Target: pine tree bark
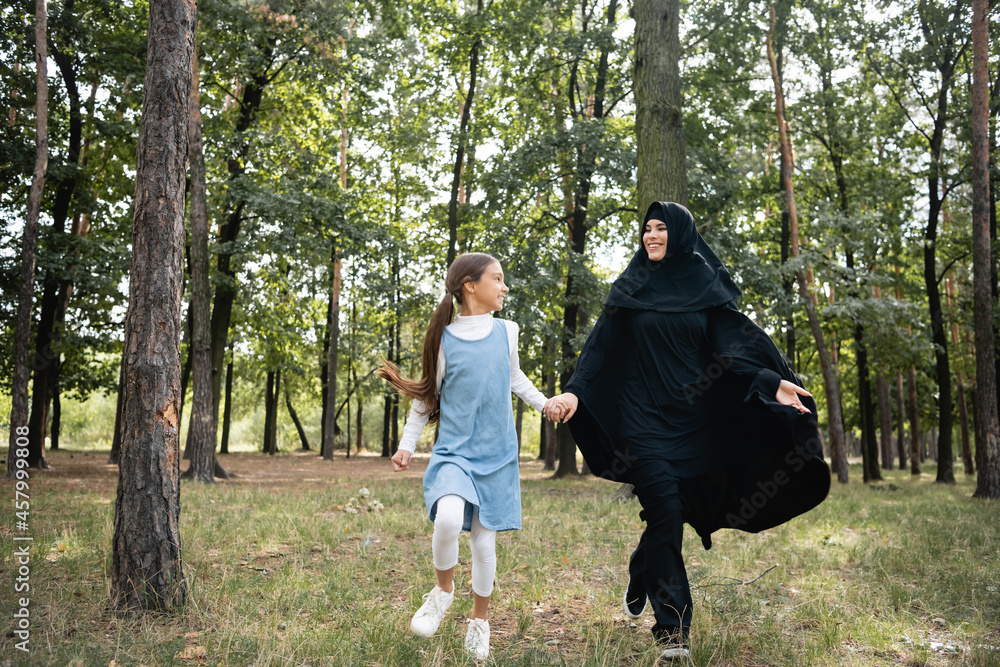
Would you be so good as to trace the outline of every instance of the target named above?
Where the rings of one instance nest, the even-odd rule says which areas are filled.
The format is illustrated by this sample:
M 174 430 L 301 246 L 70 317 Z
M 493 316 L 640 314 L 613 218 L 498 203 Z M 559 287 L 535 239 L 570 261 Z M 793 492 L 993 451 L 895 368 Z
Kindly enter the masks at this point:
M 28 413 L 29 357 L 31 342 L 31 316 L 41 200 L 46 178 L 48 153 L 47 23 L 47 0 L 36 0 L 35 31 L 36 101 L 36 153 L 22 242 L 18 299 L 15 330 L 15 355 L 12 387 L 7 475 L 15 475 L 15 459 L 21 459 L 30 465 Z
M 190 454 L 190 464 L 186 476 L 203 483 L 213 483 L 215 467 L 216 423 L 212 392 L 211 332 L 207 200 L 207 192 L 200 106 L 198 54 L 196 47 L 192 59 L 190 101 L 188 131 L 189 136 L 190 192 L 190 270 L 191 302 L 189 312 L 191 331 L 189 357 L 191 361 L 193 390 L 187 449 Z
M 981 449 L 979 474 L 974 498 L 1000 498 L 1000 420 L 998 416 L 998 402 L 993 320 L 994 301 L 992 291 L 989 201 L 988 78 L 988 0 L 973 0 L 973 105 L 972 116 L 974 308 L 976 359 L 976 393 L 977 407 L 975 424 L 977 449 Z
M 826 393 L 832 467 L 841 483 L 847 483 L 848 476 L 839 382 L 828 351 L 814 302 L 808 288 L 804 271 L 798 270 L 796 275 L 800 296 L 805 304 L 810 325 L 820 359 Z M 774 29 L 775 15 L 772 5 L 770 26 L 767 37 L 767 50 L 775 90 L 777 118 L 781 148 L 784 158 L 785 171 L 783 175 L 789 213 L 792 257 L 799 257 L 798 224 L 793 183 L 791 178 L 793 167 L 790 142 L 787 135 L 784 113 L 784 100 L 772 44 L 772 34 Z
M 680 15 L 680 0 L 636 0 L 633 4 L 635 51 L 633 81 L 636 108 L 635 121 L 637 160 L 637 210 L 641 216 L 654 201 L 673 201 L 687 206 L 686 151 L 683 124 L 683 99 L 679 64 L 681 55 L 679 35 Z
M 125 321 L 124 366 L 125 395 L 123 407 L 121 459 L 114 522 L 110 596 L 112 607 L 121 610 L 169 610 L 183 605 L 186 595 L 181 556 L 179 477 L 179 426 L 177 419 L 180 385 L 179 347 L 183 277 L 185 179 L 188 144 L 188 115 L 196 4 L 186 0 L 156 0 L 150 6 L 144 99 L 138 143 L 128 310 Z

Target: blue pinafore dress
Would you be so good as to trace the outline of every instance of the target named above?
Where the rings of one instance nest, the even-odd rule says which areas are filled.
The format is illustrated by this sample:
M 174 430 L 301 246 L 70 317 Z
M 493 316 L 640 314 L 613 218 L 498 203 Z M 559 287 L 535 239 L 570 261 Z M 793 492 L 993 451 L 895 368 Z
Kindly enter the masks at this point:
M 494 319 L 490 334 L 479 340 L 464 340 L 445 329 L 441 343 L 446 365 L 440 396 L 440 428 L 423 481 L 425 500 L 430 520 L 435 520 L 437 500 L 446 495 L 455 494 L 466 500 L 463 530 L 470 531 L 474 511 L 478 509 L 480 522 L 487 529 L 501 531 L 521 529 L 521 510 L 517 443 L 511 399 L 509 343 L 506 328 L 502 320 Z

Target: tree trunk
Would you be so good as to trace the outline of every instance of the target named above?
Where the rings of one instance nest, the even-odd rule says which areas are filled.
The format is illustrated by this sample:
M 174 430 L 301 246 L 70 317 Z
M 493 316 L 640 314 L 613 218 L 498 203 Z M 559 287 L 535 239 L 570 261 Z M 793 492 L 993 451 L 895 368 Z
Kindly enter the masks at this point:
M 570 246 L 565 296 L 566 302 L 564 312 L 561 348 L 564 369 L 560 375 L 560 385 L 565 388 L 573 374 L 576 358 L 573 342 L 579 329 L 581 316 L 577 280 L 578 275 L 587 271 L 584 265 L 590 190 L 596 165 L 596 148 L 584 146 L 577 149 L 577 181 L 571 215 L 568 219 L 568 229 Z M 568 428 L 563 425 L 556 429 L 556 441 L 559 448 L 559 463 L 553 477 L 558 478 L 579 473 L 576 465 L 576 444 Z M 610 46 L 606 45 L 602 47 L 595 80 L 591 118 L 595 120 L 603 120 L 605 91 Z M 612 29 L 616 24 L 617 0 L 610 0 L 606 15 L 607 26 Z M 571 96 L 576 82 L 571 82 L 569 87 Z
M 929 142 L 930 172 L 928 179 L 928 216 L 924 239 L 924 275 L 935 355 L 936 379 L 938 387 L 938 428 L 940 435 L 938 464 L 936 481 L 942 483 L 954 483 L 952 460 L 952 418 L 953 404 L 951 392 L 951 374 L 949 366 L 948 347 L 936 265 L 936 247 L 939 217 L 943 202 L 940 192 L 940 165 L 944 135 L 948 117 L 948 107 L 951 83 L 954 73 L 954 62 L 946 61 L 938 65 L 942 76 L 937 103 L 937 114 L 934 120 L 934 128 Z
M 332 289 L 328 299 L 323 338 L 323 352 L 320 360 L 321 378 L 321 400 L 320 439 L 320 455 L 322 455 L 322 444 L 325 440 L 326 421 L 325 416 L 327 412 L 328 400 L 329 355 L 330 333 L 329 329 L 333 304 Z
M 191 413 L 188 432 L 188 447 L 191 462 L 186 475 L 202 483 L 214 483 L 216 435 L 215 409 L 213 405 L 210 315 L 211 297 L 209 275 L 207 193 L 200 106 L 198 53 L 196 47 L 192 60 L 189 120 L 190 210 L 190 271 L 191 301 L 189 311 L 191 331 L 189 357 L 191 361 L 193 389 Z
M 825 341 L 814 302 L 809 292 L 804 271 L 798 270 L 796 274 L 800 295 L 805 304 L 810 325 L 820 359 L 826 393 L 832 467 L 841 483 L 847 483 L 848 475 L 839 384 Z M 792 257 L 799 257 L 798 224 L 792 175 L 793 166 L 790 142 L 787 135 L 784 113 L 784 100 L 771 39 L 774 27 L 775 15 L 771 7 L 771 25 L 767 35 L 768 55 L 775 90 L 777 119 L 782 153 L 785 157 L 783 179 L 787 196 L 787 205 L 789 214 Z
M 328 322 L 329 340 L 327 363 L 328 368 L 327 373 L 328 378 L 327 403 L 324 419 L 324 430 L 322 446 L 322 457 L 326 460 L 332 460 L 336 433 L 336 420 L 335 413 L 339 340 L 339 305 L 341 286 L 341 260 L 335 244 L 332 250 L 332 263 L 330 317 Z
M 54 350 L 58 347 L 59 325 L 64 319 L 64 287 L 68 282 L 57 275 L 55 271 L 46 271 L 36 341 L 33 388 L 31 398 L 31 412 L 28 423 L 29 427 L 28 463 L 34 467 L 47 468 L 44 457 L 44 446 L 50 406 L 59 371 L 59 353 Z M 67 175 L 55 179 L 56 187 L 52 213 L 54 237 L 62 237 L 77 184 L 77 167 L 80 163 L 83 128 L 82 106 L 77 83 L 77 61 L 69 51 L 60 49 L 54 36 L 50 35 L 49 42 L 52 46 L 51 58 L 56 63 L 65 85 L 69 114 L 67 164 L 61 171 Z M 63 17 L 69 25 L 73 20 L 73 2 L 67 2 L 63 8 Z
M 465 159 L 467 136 L 467 130 L 476 87 L 479 53 L 482 41 L 477 35 L 470 49 L 469 64 L 470 82 L 462 110 L 457 138 L 456 157 L 453 172 L 452 188 L 448 211 L 449 241 L 447 260 L 447 266 L 451 265 L 457 255 L 458 225 L 458 209 L 462 170 Z M 483 0 L 477 0 L 477 17 L 481 17 L 483 10 Z
M 188 352 L 183 361 L 181 373 L 181 400 L 179 408 L 178 417 L 179 424 L 183 422 L 183 413 L 185 406 L 185 400 L 190 378 L 193 361 L 193 356 L 191 350 L 191 317 L 192 303 L 189 301 L 184 327 Z M 183 460 L 190 460 L 190 426 L 183 454 Z
M 967 401 L 963 373 L 957 370 L 956 377 L 956 386 L 959 411 L 960 430 L 962 447 L 962 453 L 965 475 L 971 475 L 975 474 L 975 468 L 971 448 Z
M 387 391 L 384 395 L 384 406 L 381 456 L 386 457 L 391 457 L 394 453 L 394 447 L 390 442 L 390 422 L 392 415 L 392 411 L 393 391 Z M 387 357 L 391 362 L 394 358 L 394 330 L 397 325 L 394 323 L 390 325 L 389 334 L 389 348 Z
M 633 76 L 637 162 L 637 209 L 640 217 L 654 201 L 670 200 L 687 206 L 686 151 L 683 124 L 683 99 L 679 64 L 681 52 L 679 38 L 680 0 L 635 0 L 633 5 L 635 52 Z
M 921 468 L 920 464 L 922 460 L 920 439 L 921 431 L 918 408 L 915 369 L 911 366 L 908 370 L 907 388 L 908 392 L 908 408 L 910 427 L 910 449 L 911 475 L 921 475 Z
M 220 227 L 218 239 L 219 247 L 216 273 L 218 280 L 214 295 L 211 316 L 212 388 L 214 419 L 217 425 L 221 393 L 222 376 L 221 369 L 224 363 L 231 317 L 236 295 L 236 277 L 232 262 L 239 233 L 241 228 L 246 201 L 239 200 Z M 244 174 L 249 152 L 248 130 L 253 123 L 262 102 L 264 90 L 270 80 L 267 74 L 258 72 L 251 76 L 243 91 L 239 115 L 235 128 L 235 136 L 243 138 L 227 161 L 227 169 L 230 183 L 240 179 Z M 269 46 L 260 55 L 260 62 L 270 62 L 272 53 Z
M 112 446 L 108 463 L 110 465 L 117 465 L 120 463 L 121 441 L 121 423 L 124 395 L 124 367 L 120 362 L 120 368 L 118 388 L 116 402 L 116 412 L 112 442 Z
M 359 390 L 357 400 L 356 418 L 355 449 L 356 453 L 360 453 L 363 447 L 363 401 Z
M 977 448 L 982 450 L 980 468 L 974 498 L 1000 498 L 1000 420 L 998 416 L 996 353 L 994 346 L 993 310 L 994 304 L 992 289 L 989 203 L 988 80 L 988 0 L 973 0 L 973 108 L 972 112 L 973 196 L 974 311 L 976 355 L 976 398 L 978 406 L 975 428 Z
M 556 430 L 556 426 L 554 422 L 550 421 L 543 416 L 545 451 L 545 459 L 544 470 L 555 470 L 555 464 L 557 445 Z M 556 374 L 554 369 L 546 375 L 546 385 L 547 395 L 551 397 L 556 395 Z M 553 358 L 555 353 L 555 341 L 553 337 L 551 340 L 551 351 Z
M 48 159 L 48 141 L 47 136 L 48 118 L 47 57 L 47 0 L 36 0 L 35 31 L 36 98 L 36 155 L 22 240 L 17 312 L 16 316 L 14 373 L 12 386 L 7 475 L 15 475 L 15 459 L 21 459 L 31 466 L 29 429 L 28 394 L 30 367 L 28 362 L 31 343 L 31 316 L 35 268 L 42 194 L 45 183 Z M 45 463 L 43 457 L 34 462 L 36 467 Z
M 518 454 L 520 457 L 522 441 L 522 432 L 523 418 L 525 407 L 524 401 L 518 396 L 516 406 L 515 427 L 518 446 Z
M 53 401 L 51 427 L 51 436 L 50 449 L 54 451 L 59 450 L 59 439 L 61 428 L 61 407 L 59 386 L 58 383 L 53 388 Z
M 233 364 L 233 360 L 231 358 L 227 365 L 225 384 L 225 406 L 223 416 L 221 444 L 220 445 L 220 453 L 229 454 L 229 445 L 232 405 Z
M 277 450 L 276 442 L 277 398 L 279 390 L 280 375 L 280 371 L 269 371 L 267 375 L 265 394 L 265 417 L 262 452 L 271 455 L 275 454 Z
M 876 380 L 878 406 L 880 421 L 880 429 L 882 468 L 886 470 L 893 470 L 894 457 L 892 444 L 893 436 L 893 429 L 890 386 L 887 375 L 878 374 Z
M 302 451 L 310 451 L 311 449 L 304 429 L 292 405 L 287 387 L 287 381 L 285 384 L 284 392 L 286 407 L 297 431 L 300 441 Z
M 897 407 L 897 446 L 899 461 L 899 468 L 901 471 L 906 469 L 907 465 L 907 457 L 905 431 L 904 384 L 901 370 L 897 370 L 896 381 Z
M 131 268 L 129 278 L 129 303 L 125 321 L 124 366 L 125 399 L 123 407 L 121 460 L 115 509 L 110 596 L 112 607 L 122 610 L 169 610 L 183 605 L 186 595 L 181 556 L 179 478 L 179 426 L 177 419 L 180 385 L 179 345 L 183 278 L 185 176 L 188 145 L 188 113 L 195 21 L 195 4 L 178 0 L 164 0 L 151 3 L 142 118 L 138 139 Z
M 856 348 L 860 414 L 861 420 L 861 449 L 863 468 L 863 481 L 867 482 L 882 479 L 879 467 L 878 445 L 875 430 L 874 407 L 869 376 L 867 356 L 867 347 L 864 343 L 863 338 L 864 328 L 859 324 L 855 324 L 854 333 Z

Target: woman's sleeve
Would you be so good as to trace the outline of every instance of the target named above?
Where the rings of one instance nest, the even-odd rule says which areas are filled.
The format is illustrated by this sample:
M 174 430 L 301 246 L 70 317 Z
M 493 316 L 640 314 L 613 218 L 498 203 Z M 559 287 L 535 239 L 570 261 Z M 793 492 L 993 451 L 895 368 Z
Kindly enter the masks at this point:
M 579 396 L 585 391 L 589 383 L 598 373 L 602 367 L 614 341 L 615 329 L 618 325 L 618 318 L 605 307 L 590 334 L 579 356 L 574 374 L 562 390 Z
M 738 310 L 731 304 L 708 310 L 708 332 L 713 355 L 713 364 L 717 365 L 716 369 L 709 369 L 708 377 L 716 377 L 725 371 L 743 377 L 750 382 L 746 396 L 748 400 L 756 391 L 773 398 L 783 378 L 800 384 L 767 333 Z

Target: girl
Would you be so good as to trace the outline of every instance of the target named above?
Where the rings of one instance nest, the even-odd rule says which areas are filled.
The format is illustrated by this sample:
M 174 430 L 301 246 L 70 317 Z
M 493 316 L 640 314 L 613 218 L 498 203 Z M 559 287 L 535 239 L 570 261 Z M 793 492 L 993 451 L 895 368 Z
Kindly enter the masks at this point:
M 417 439 L 427 422 L 440 421 L 439 434 L 423 479 L 426 506 L 434 528 L 431 551 L 438 581 L 412 619 L 409 627 L 416 636 L 433 636 L 454 599 L 453 574 L 458 558 L 458 540 L 461 530 L 471 531 L 473 607 L 464 647 L 479 660 L 489 656 L 489 628 L 487 612 L 496 570 L 495 543 L 496 532 L 521 528 L 518 449 L 510 396 L 511 390 L 540 412 L 548 403 L 519 368 L 517 349 L 518 325 L 492 317 L 491 312 L 501 310 L 508 290 L 499 261 L 484 253 L 470 253 L 457 257 L 448 270 L 444 297 L 433 314 L 424 342 L 422 378 L 418 381 L 403 378 L 396 366 L 385 360 L 378 374 L 402 393 L 414 399 L 397 453 L 392 457 L 394 471 L 407 470 Z M 461 306 L 457 321 L 452 323 L 453 299 Z

